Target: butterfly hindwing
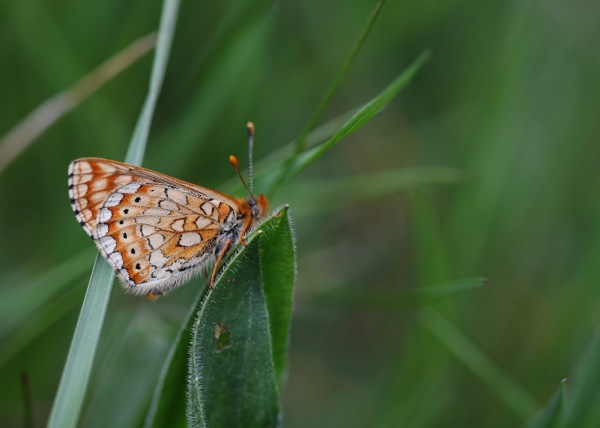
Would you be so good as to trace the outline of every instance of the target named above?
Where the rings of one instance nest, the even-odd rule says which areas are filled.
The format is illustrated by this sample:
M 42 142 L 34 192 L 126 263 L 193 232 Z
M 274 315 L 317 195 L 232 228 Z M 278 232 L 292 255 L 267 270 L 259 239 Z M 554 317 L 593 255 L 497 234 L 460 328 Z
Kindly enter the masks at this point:
M 224 223 L 235 226 L 239 214 L 236 201 L 222 194 L 152 171 L 118 162 L 94 158 L 84 158 L 72 162 L 69 168 L 69 193 L 75 216 L 85 231 L 94 241 L 103 255 L 113 267 L 126 288 L 137 294 L 161 293 L 177 286 L 202 269 L 213 256 L 216 243 Z

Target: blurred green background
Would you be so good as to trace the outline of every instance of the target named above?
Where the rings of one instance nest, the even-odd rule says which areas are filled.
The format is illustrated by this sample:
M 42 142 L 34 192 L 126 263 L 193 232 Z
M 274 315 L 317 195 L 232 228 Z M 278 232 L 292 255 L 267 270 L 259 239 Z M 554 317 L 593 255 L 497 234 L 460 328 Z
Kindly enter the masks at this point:
M 593 1 L 427 1 L 415 2 L 387 1 L 358 59 L 324 117 L 323 123 L 366 103 L 427 48 L 434 54 L 407 89 L 371 122 L 274 195 L 272 207 L 289 202 L 297 233 L 298 273 L 283 427 L 316 427 L 502 427 L 522 425 L 551 398 L 565 376 L 576 386 L 581 379 L 571 377 L 599 325 L 600 235 L 598 183 L 600 96 L 600 3 Z M 160 96 L 144 166 L 221 191 L 235 173 L 226 159 L 230 153 L 246 157 L 245 123 L 251 119 L 257 126 L 255 157 L 257 164 L 296 138 L 375 7 L 375 1 L 279 2 L 233 0 L 229 2 L 183 2 L 164 87 Z M 74 158 L 90 155 L 122 160 L 146 93 L 152 53 L 119 75 L 49 129 L 0 174 L 0 420 L 3 427 L 23 426 L 25 409 L 20 373 L 28 373 L 35 426 L 44 426 L 58 384 L 95 254 L 92 244 L 74 220 L 67 197 L 66 166 Z M 85 2 L 75 1 L 7 0 L 0 4 L 0 135 L 4 135 L 39 104 L 72 85 L 105 60 L 157 28 L 162 4 L 157 0 Z M 128 295 L 115 285 L 80 425 L 88 427 L 129 427 L 141 425 L 165 354 L 203 279 L 199 278 L 155 303 Z M 488 278 L 488 285 L 432 306 L 386 310 L 321 300 L 322 293 L 403 292 L 479 275 Z M 382 184 L 381 178 L 392 172 L 411 171 L 422 178 Z M 597 411 L 585 419 L 590 426 L 599 421 Z

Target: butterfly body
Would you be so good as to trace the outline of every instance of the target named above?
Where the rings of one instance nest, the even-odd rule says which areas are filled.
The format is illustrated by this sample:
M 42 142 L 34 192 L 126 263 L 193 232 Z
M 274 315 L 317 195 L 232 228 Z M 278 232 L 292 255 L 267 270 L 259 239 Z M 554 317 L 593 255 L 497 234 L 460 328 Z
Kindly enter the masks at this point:
M 69 167 L 69 196 L 76 218 L 85 231 L 94 241 L 103 256 L 112 266 L 126 289 L 136 294 L 159 295 L 182 284 L 216 258 L 218 263 L 236 243 L 243 239 L 244 234 L 258 223 L 267 210 L 268 202 L 264 195 L 239 199 L 147 169 L 110 160 L 95 158 L 82 158 L 72 162 Z M 211 286 L 216 274 L 216 265 L 211 280 Z

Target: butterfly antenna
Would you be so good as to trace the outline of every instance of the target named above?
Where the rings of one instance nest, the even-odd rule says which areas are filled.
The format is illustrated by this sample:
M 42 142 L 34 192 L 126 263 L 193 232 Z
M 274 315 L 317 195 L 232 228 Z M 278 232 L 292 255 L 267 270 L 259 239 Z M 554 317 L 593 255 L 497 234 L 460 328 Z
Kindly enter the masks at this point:
M 233 155 L 230 155 L 229 158 L 230 163 L 232 164 L 244 186 L 250 195 L 251 196 L 252 196 L 241 173 L 238 162 L 237 158 Z
M 247 127 L 249 142 L 249 173 L 250 187 L 249 189 L 242 175 L 240 170 L 238 161 L 236 157 L 230 154 L 229 161 L 234 167 L 239 177 L 248 193 L 251 198 L 254 198 L 252 190 L 253 182 L 253 173 L 252 169 L 253 163 L 253 155 L 252 157 L 253 149 L 254 130 L 255 132 L 254 124 L 251 122 L 247 122 Z
M 253 148 L 255 129 L 253 122 L 248 122 L 247 125 L 248 136 L 249 152 L 249 176 L 250 188 L 249 192 L 251 196 L 253 193 Z

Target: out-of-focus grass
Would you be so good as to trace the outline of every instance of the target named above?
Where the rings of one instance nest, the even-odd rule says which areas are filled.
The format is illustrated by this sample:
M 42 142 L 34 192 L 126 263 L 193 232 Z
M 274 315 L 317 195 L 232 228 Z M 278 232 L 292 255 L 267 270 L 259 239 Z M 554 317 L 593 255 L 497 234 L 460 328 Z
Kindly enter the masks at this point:
M 311 304 L 314 296 L 342 283 L 354 289 L 419 288 L 475 276 L 489 277 L 489 286 L 436 303 L 434 308 L 507 378 L 541 406 L 550 401 L 566 376 L 566 409 L 584 416 L 579 426 L 594 426 L 594 412 L 580 409 L 592 401 L 593 387 L 580 378 L 596 379 L 594 364 L 579 363 L 597 328 L 600 239 L 600 202 L 594 185 L 598 180 L 599 55 L 597 51 L 599 6 L 593 2 L 487 2 L 387 2 L 363 50 L 322 120 L 326 121 L 367 102 L 427 47 L 435 54 L 397 101 L 278 192 L 273 204 L 290 203 L 298 237 L 299 273 L 291 338 L 291 355 L 284 404 L 284 426 L 473 426 L 498 427 L 524 425 L 527 419 L 501 394 L 422 323 L 418 309 L 393 312 L 326 308 Z M 370 2 L 312 1 L 283 4 L 261 1 L 228 4 L 184 2 L 144 165 L 215 189 L 233 174 L 225 156 L 246 153 L 244 126 L 249 119 L 257 124 L 256 158 L 258 162 L 291 141 L 300 132 L 372 9 Z M 66 193 L 66 166 L 74 157 L 95 155 L 121 160 L 145 95 L 150 62 L 147 58 L 108 84 L 52 128 L 0 175 L 0 298 L 4 299 L 91 245 L 72 217 Z M 11 0 L 0 5 L 0 135 L 49 97 L 76 81 L 100 62 L 157 26 L 161 2 L 42 3 Z M 193 281 L 160 302 L 150 303 L 117 290 L 112 294 L 82 421 L 87 426 L 132 426 L 143 421 L 161 363 L 200 283 Z M 71 296 L 52 296 L 50 317 L 19 321 L 1 339 L 2 350 L 21 335 L 33 338 L 0 368 L 0 418 L 7 427 L 22 425 L 20 371 L 29 374 L 35 421 L 42 426 L 49 413 L 80 305 L 61 315 L 56 306 Z M 322 192 L 358 177 L 383 177 L 382 172 L 441 167 L 458 172 L 461 180 L 414 185 L 391 193 L 360 188 L 358 197 L 345 187 L 348 204 L 319 206 L 302 186 L 322 182 L 317 199 L 329 201 Z M 85 279 L 70 279 L 73 289 L 84 289 Z M 46 318 L 48 327 L 32 336 Z

